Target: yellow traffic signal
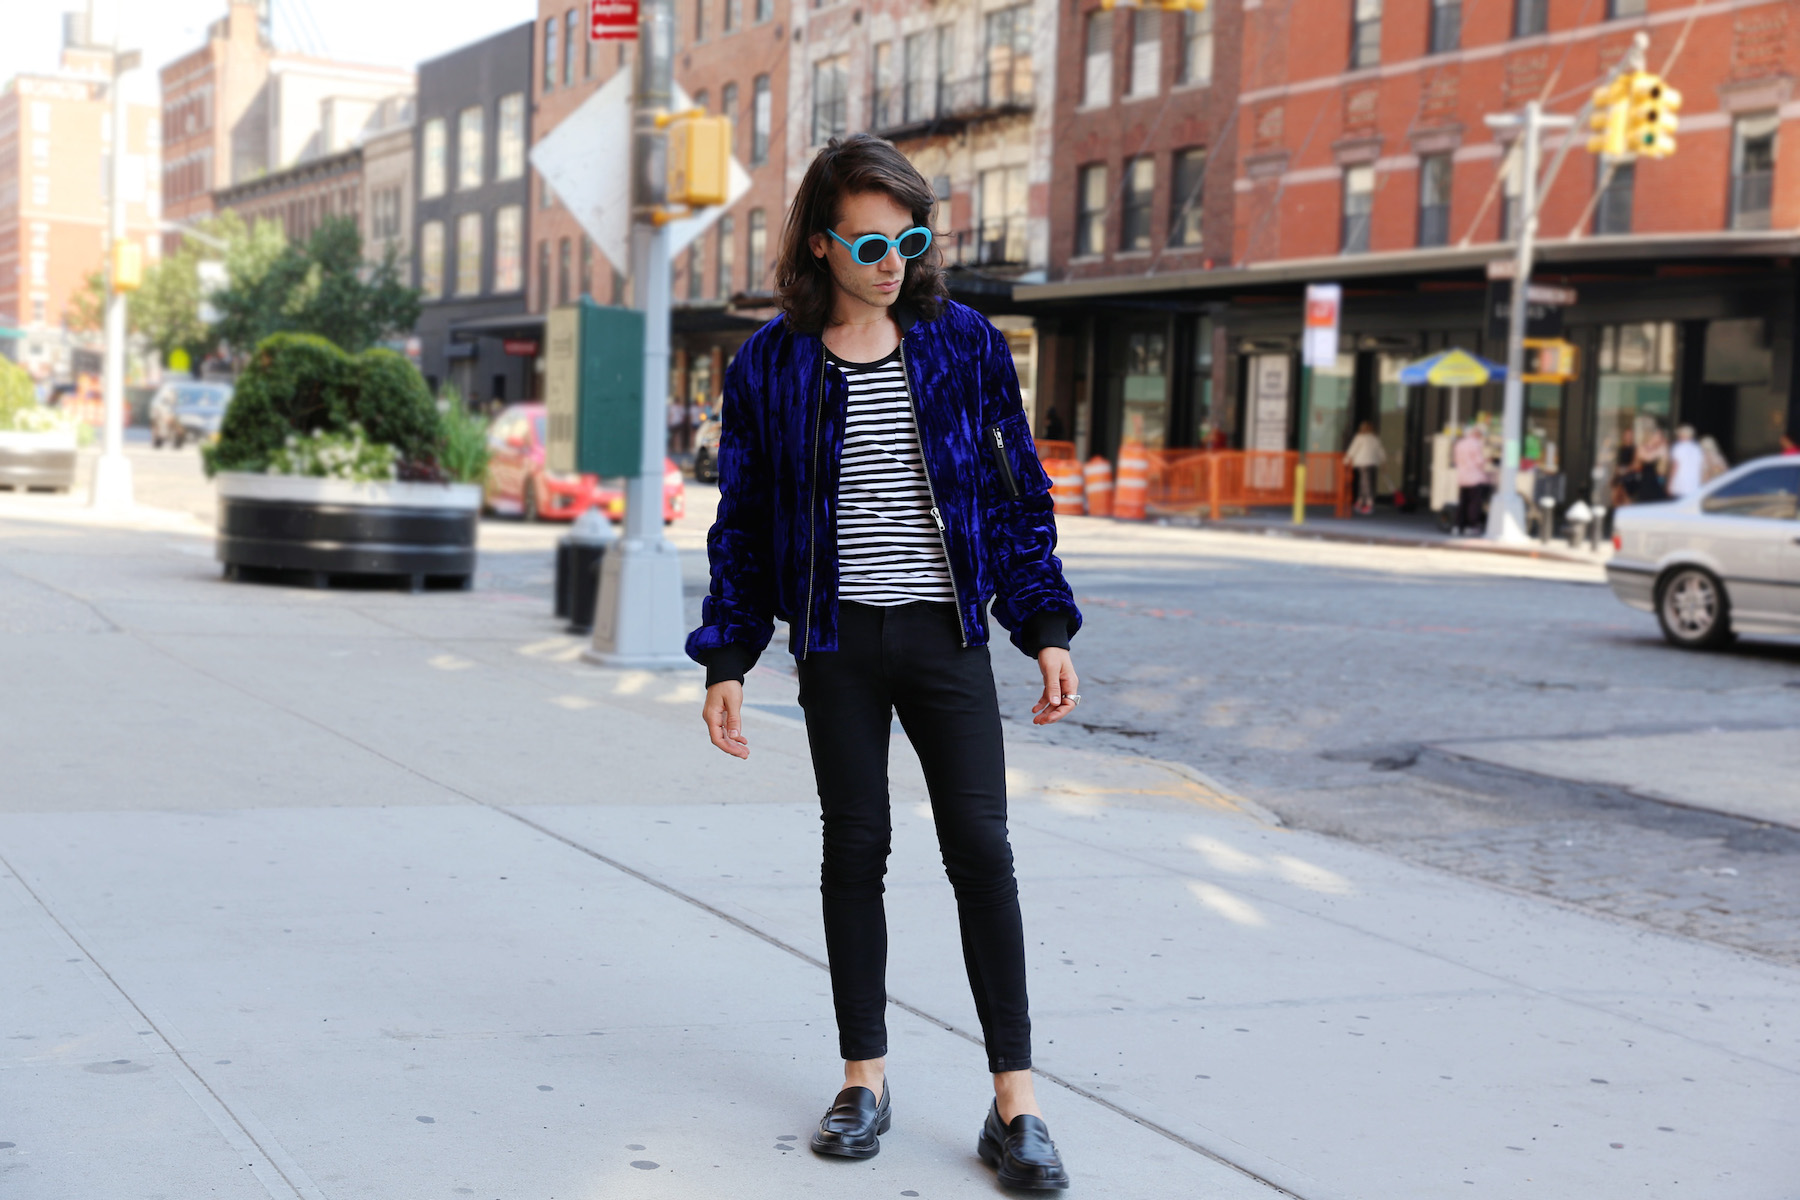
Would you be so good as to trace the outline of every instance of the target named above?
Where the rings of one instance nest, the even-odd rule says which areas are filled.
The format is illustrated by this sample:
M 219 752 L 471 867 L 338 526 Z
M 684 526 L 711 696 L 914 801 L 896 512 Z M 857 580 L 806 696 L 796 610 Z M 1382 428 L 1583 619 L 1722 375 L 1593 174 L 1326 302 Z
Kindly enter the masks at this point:
M 1632 154 L 1648 158 L 1664 158 L 1674 154 L 1676 147 L 1675 133 L 1679 124 L 1677 113 L 1683 102 L 1680 93 L 1657 76 L 1647 72 L 1636 72 L 1630 78 L 1630 111 L 1627 123 L 1627 140 Z
M 1629 88 L 1625 78 L 1615 78 L 1606 85 L 1595 90 L 1592 96 L 1593 110 L 1588 121 L 1593 132 L 1587 142 L 1588 152 L 1622 158 L 1628 154 L 1627 133 L 1629 110 Z
M 667 150 L 667 202 L 672 205 L 683 205 L 693 208 L 721 205 L 727 201 L 731 155 L 730 119 L 723 116 L 683 114 L 669 122 Z
M 124 292 L 136 290 L 141 286 L 143 273 L 143 256 L 141 244 L 126 240 L 122 240 L 112 245 L 111 290 L 115 292 Z

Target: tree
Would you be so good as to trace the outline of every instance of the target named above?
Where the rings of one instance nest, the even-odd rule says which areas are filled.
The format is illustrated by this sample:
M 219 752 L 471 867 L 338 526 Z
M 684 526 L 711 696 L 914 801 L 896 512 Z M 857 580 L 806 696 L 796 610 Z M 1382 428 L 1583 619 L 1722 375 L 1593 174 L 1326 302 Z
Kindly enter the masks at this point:
M 360 231 L 352 219 L 334 216 L 321 223 L 304 246 L 288 245 L 271 255 L 260 228 L 241 252 L 226 256 L 230 283 L 212 299 L 221 317 L 210 332 L 240 355 L 247 354 L 266 337 L 281 332 L 315 333 L 328 339 L 349 353 L 358 353 L 382 340 L 410 329 L 420 315 L 418 293 L 401 282 L 397 256 L 392 246 L 379 264 L 371 265 L 363 261 Z
M 63 316 L 64 327 L 71 332 L 95 334 L 102 331 L 107 300 L 107 283 L 104 270 L 97 268 L 85 277 L 82 287 L 71 294 Z
M 186 237 L 175 252 L 146 269 L 142 286 L 129 297 L 128 308 L 132 330 L 146 338 L 165 361 L 179 348 L 196 361 L 205 357 L 213 344 L 208 327 L 201 317 L 200 262 L 219 259 L 221 250 L 208 242 L 225 242 L 224 256 L 255 257 L 248 249 L 253 241 L 263 248 L 263 259 L 279 253 L 284 243 L 277 224 L 266 221 L 253 232 L 235 212 L 227 212 L 197 224 L 193 230 L 210 241 Z

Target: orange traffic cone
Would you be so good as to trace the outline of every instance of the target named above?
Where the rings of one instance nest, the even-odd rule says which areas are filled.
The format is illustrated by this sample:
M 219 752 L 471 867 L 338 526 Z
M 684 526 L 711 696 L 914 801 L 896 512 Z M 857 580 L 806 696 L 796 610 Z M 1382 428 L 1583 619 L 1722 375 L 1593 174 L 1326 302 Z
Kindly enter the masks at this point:
M 1083 467 L 1086 500 L 1088 513 L 1095 516 L 1111 516 L 1113 512 L 1114 490 L 1113 471 L 1111 463 L 1101 455 L 1094 455 Z
M 1121 519 L 1142 520 L 1146 515 L 1149 463 L 1146 450 L 1142 442 L 1134 438 L 1121 443 L 1119 452 L 1118 477 L 1114 501 L 1114 516 Z
M 1074 459 L 1055 459 L 1046 461 L 1043 465 L 1052 482 L 1053 511 L 1059 515 L 1080 515 L 1084 513 L 1083 492 L 1083 478 L 1080 463 Z

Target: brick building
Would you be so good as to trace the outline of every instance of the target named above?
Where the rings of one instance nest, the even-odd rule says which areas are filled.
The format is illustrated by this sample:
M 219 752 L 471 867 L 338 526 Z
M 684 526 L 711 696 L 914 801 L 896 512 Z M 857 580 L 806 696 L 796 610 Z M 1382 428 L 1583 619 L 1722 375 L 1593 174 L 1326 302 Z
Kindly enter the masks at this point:
M 750 174 L 752 187 L 690 248 L 674 258 L 670 392 L 705 407 L 716 397 L 726 359 L 769 313 L 773 257 L 786 204 L 788 53 L 788 0 L 686 0 L 677 6 L 675 78 L 697 105 L 733 118 L 734 155 Z M 631 71 L 634 42 L 590 43 L 586 38 L 585 7 L 571 7 L 566 0 L 539 0 L 535 40 L 533 140 L 542 139 L 619 71 Z M 600 303 L 628 303 L 627 264 L 609 264 L 588 239 L 575 218 L 534 171 L 532 180 L 530 308 L 538 316 L 585 293 Z
M 1152 443 L 1192 446 L 1210 422 L 1238 445 L 1296 445 L 1300 297 L 1306 281 L 1339 280 L 1346 290 L 1339 362 L 1317 373 L 1307 437 L 1311 448 L 1341 447 L 1358 420 L 1374 421 L 1389 451 L 1381 490 L 1415 498 L 1427 486 L 1431 435 L 1471 409 L 1498 412 L 1498 386 L 1463 395 L 1457 414 L 1444 390 L 1401 386 L 1397 369 L 1408 359 L 1451 344 L 1502 359 L 1505 341 L 1490 332 L 1485 264 L 1507 257 L 1518 188 L 1510 140 L 1487 129 L 1483 118 L 1541 98 L 1551 112 L 1572 113 L 1642 30 L 1650 39 L 1647 61 L 1685 95 L 1677 155 L 1609 173 L 1577 144 L 1545 205 L 1537 279 L 1574 288 L 1578 302 L 1562 311 L 1565 335 L 1581 349 L 1582 374 L 1570 384 L 1528 387 L 1529 422 L 1565 477 L 1567 499 L 1605 493 L 1607 470 L 1623 434 L 1688 422 L 1717 437 L 1733 462 L 1773 449 L 1782 430 L 1800 427 L 1793 401 L 1800 176 L 1792 83 L 1800 61 L 1789 5 L 1772 0 L 1693 6 L 1679 0 L 1519 0 L 1492 6 L 1452 0 L 1267 0 L 1246 6 L 1236 32 L 1227 6 L 1218 11 L 1219 62 L 1236 61 L 1235 121 L 1218 135 L 1233 139 L 1229 256 L 1205 233 L 1207 267 L 1061 264 L 1053 281 L 1018 294 L 1047 315 L 1094 314 L 1096 332 L 1081 349 L 1096 385 L 1063 387 L 1102 453 L 1110 449 L 1159 374 L 1171 396 L 1212 394 L 1210 406 L 1172 407 Z M 1167 330 L 1160 347 L 1109 340 L 1098 327 L 1129 319 Z M 1287 393 L 1287 407 L 1246 404 L 1251 389 Z M 1179 338 L 1184 322 L 1199 331 L 1189 353 Z M 1077 188 L 1066 219 L 1086 213 Z
M 0 92 L 0 324 L 24 330 L 26 337 L 0 342 L 0 346 L 35 374 L 68 377 L 74 345 L 90 335 L 71 336 L 64 327 L 65 313 L 91 273 L 104 267 L 108 241 L 108 163 L 111 152 L 110 52 L 85 45 L 85 22 L 75 13 L 66 22 L 61 72 L 16 76 Z M 160 243 L 154 234 L 162 212 L 158 182 L 159 114 L 153 106 L 129 105 L 125 169 L 127 236 L 145 245 L 147 262 L 157 258 Z

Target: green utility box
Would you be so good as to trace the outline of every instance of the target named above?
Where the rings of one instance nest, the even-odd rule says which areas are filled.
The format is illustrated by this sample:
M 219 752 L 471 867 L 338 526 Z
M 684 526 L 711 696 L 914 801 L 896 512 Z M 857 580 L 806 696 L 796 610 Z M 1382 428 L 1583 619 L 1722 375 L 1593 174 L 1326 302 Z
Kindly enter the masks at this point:
M 545 400 L 547 413 L 546 467 L 555 472 L 592 474 L 604 478 L 635 476 L 643 472 L 643 365 L 645 316 L 636 310 L 598 305 L 584 297 L 578 303 L 555 309 L 547 315 Z

